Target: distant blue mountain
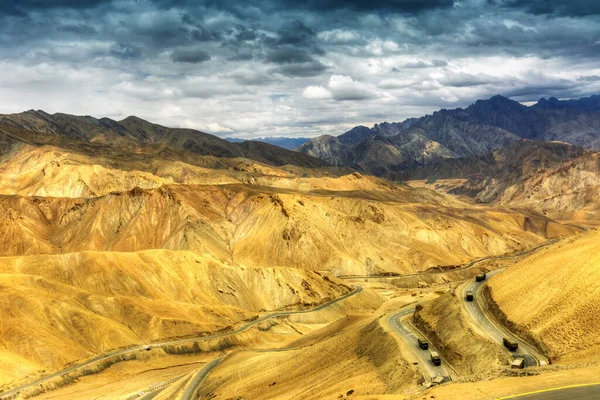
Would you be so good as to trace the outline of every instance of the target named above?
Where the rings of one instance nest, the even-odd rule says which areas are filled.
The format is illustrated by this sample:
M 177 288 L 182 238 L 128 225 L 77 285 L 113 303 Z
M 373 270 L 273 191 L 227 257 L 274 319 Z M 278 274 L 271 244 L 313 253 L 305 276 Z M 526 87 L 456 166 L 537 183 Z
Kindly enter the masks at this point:
M 248 139 L 251 141 L 257 141 L 266 143 L 274 145 L 281 147 L 285 149 L 291 150 L 295 149 L 309 140 L 311 138 L 297 137 L 299 138 L 281 137 L 263 137 L 259 138 Z M 226 140 L 232 143 L 241 143 L 247 140 L 244 139 L 227 137 Z
M 591 111 L 600 111 L 600 95 L 593 95 L 591 96 L 578 99 L 560 100 L 554 97 L 550 97 L 549 99 L 541 98 L 532 108 L 545 109 L 573 109 Z

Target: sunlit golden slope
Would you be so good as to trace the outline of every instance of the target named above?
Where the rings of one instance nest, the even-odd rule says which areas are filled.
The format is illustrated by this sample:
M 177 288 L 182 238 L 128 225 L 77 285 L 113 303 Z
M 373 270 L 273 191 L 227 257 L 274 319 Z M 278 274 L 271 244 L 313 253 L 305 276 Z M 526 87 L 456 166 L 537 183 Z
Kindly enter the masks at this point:
M 229 266 L 214 260 L 208 260 L 189 252 L 173 252 L 162 249 L 136 253 L 88 252 L 51 256 L 10 257 L 0 259 L 0 341 L 1 379 L 18 378 L 29 372 L 44 368 L 55 369 L 67 363 L 115 348 L 153 341 L 158 339 L 214 332 L 250 318 L 260 311 L 273 310 L 300 304 L 315 304 L 345 294 L 349 289 L 308 271 L 285 268 L 244 268 Z
M 133 158 L 129 160 L 113 160 L 100 157 L 95 158 L 51 146 L 36 147 L 23 145 L 17 147 L 10 153 L 4 156 L 0 165 L 0 194 L 10 195 L 85 198 L 100 196 L 115 192 L 130 190 L 135 187 L 144 188 L 156 188 L 167 183 L 198 184 L 223 184 L 240 182 L 240 180 L 228 176 L 228 169 L 210 169 L 181 162 L 156 159 L 147 162 Z M 268 171 L 269 167 L 262 167 Z
M 596 230 L 551 246 L 527 258 L 491 279 L 489 283 L 492 298 L 506 316 L 511 321 L 523 332 L 532 337 L 554 358 L 577 359 L 576 357 L 597 356 L 600 346 L 600 282 L 600 231 Z
M 299 167 L 275 167 L 244 159 L 219 159 L 208 156 L 176 156 L 165 149 L 166 156 L 109 152 L 95 155 L 49 146 L 36 147 L 22 144 L 13 146 L 0 163 L 0 297 L 0 380 L 13 381 L 45 368 L 50 370 L 113 348 L 165 338 L 219 330 L 255 315 L 260 310 L 271 310 L 300 303 L 319 303 L 347 292 L 348 288 L 309 271 L 328 271 L 333 274 L 374 274 L 388 271 L 413 272 L 440 265 L 458 265 L 476 257 L 508 252 L 539 243 L 547 238 L 576 231 L 533 212 L 470 205 L 426 189 L 418 189 L 355 173 L 338 177 L 326 169 L 312 170 Z
M 385 332 L 377 322 L 364 317 L 350 317 L 338 321 L 290 345 L 288 349 L 278 352 L 241 352 L 226 358 L 209 376 L 200 389 L 199 398 L 229 399 L 241 397 L 251 399 L 333 399 L 348 396 L 400 391 L 404 387 L 415 385 L 417 377 L 406 361 L 402 359 L 396 342 L 390 333 Z M 316 339 L 309 347 L 304 343 L 310 340 L 311 336 Z
M 475 257 L 503 253 L 538 243 L 549 237 L 574 231 L 537 214 L 499 209 L 446 205 L 428 192 L 423 196 L 404 188 L 383 192 L 348 192 L 307 193 L 241 185 L 173 185 L 147 190 L 138 189 L 89 199 L 20 197 L 14 196 L 0 197 L 0 252 L 8 255 L 73 252 L 88 250 L 117 251 L 135 251 L 160 248 L 190 250 L 228 262 L 257 267 L 281 266 L 332 271 L 336 273 L 373 273 L 385 271 L 409 272 L 439 265 L 456 265 Z M 423 203 L 413 203 L 420 197 Z
M 538 243 L 546 238 L 574 231 L 536 213 L 465 205 L 452 198 L 426 189 L 412 188 L 356 173 L 340 177 L 297 167 L 278 168 L 242 159 L 233 160 L 193 159 L 196 164 L 213 165 L 209 168 L 176 161 L 135 155 L 93 156 L 47 146 L 37 147 L 21 145 L 5 155 L 0 170 L 0 223 L 0 254 L 7 255 L 59 253 L 83 251 L 135 251 L 153 249 L 189 250 L 224 261 L 249 266 L 284 266 L 345 273 L 369 274 L 386 271 L 409 272 L 439 265 L 457 265 L 475 257 L 501 253 Z

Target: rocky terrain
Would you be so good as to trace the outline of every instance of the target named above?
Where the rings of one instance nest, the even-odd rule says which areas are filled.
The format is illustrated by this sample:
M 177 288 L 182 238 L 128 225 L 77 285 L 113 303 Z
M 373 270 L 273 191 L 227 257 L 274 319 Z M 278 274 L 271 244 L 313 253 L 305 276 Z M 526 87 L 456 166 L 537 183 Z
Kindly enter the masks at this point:
M 360 274 L 390 271 L 411 272 L 441 265 L 458 265 L 474 257 L 501 253 L 536 244 L 548 238 L 575 231 L 536 213 L 469 206 L 447 196 L 425 189 L 417 189 L 358 174 L 343 176 L 299 177 L 293 173 L 243 162 L 235 165 L 237 169 L 210 172 L 184 163 L 172 164 L 156 158 L 152 164 L 122 163 L 121 169 L 109 168 L 110 162 L 43 147 L 26 148 L 5 160 L 6 186 L 1 187 L 0 210 L 3 216 L 0 254 L 7 255 L 52 254 L 82 251 L 135 251 L 155 249 L 190 250 L 224 261 L 251 266 L 284 266 L 315 270 L 327 270 L 335 274 Z M 143 170 L 132 169 L 136 165 Z
M 536 105 L 528 107 L 502 96 L 495 96 L 487 100 L 479 100 L 465 109 L 441 110 L 430 115 L 397 123 L 377 125 L 373 128 L 357 127 L 337 137 L 323 136 L 312 139 L 299 147 L 298 151 L 317 157 L 336 165 L 351 166 L 376 175 L 385 175 L 391 172 L 407 170 L 433 163 L 444 159 L 486 154 L 520 139 L 547 141 L 560 141 L 588 149 L 600 149 L 600 111 L 597 104 L 597 97 L 562 102 L 555 99 L 541 100 Z
M 586 150 L 561 142 L 542 142 L 526 140 L 520 140 L 507 147 L 482 156 L 445 160 L 423 168 L 396 175 L 398 179 L 412 181 L 413 186 L 422 186 L 453 194 L 469 196 L 478 202 L 508 205 L 515 207 L 534 209 L 560 220 L 585 221 L 597 220 L 600 178 L 600 153 Z
M 304 137 L 262 137 L 258 138 L 253 138 L 248 140 L 268 143 L 285 149 L 292 150 L 296 148 L 311 139 Z M 226 140 L 233 143 L 240 143 L 246 141 L 245 139 L 228 137 Z
M 159 149 L 166 146 L 175 151 L 183 151 L 205 156 L 225 157 L 229 158 L 243 157 L 274 165 L 282 165 L 289 164 L 307 167 L 320 167 L 328 165 L 321 160 L 266 143 L 256 142 L 231 143 L 215 136 L 191 129 L 177 129 L 165 127 L 131 116 L 121 121 L 115 121 L 108 118 L 96 118 L 88 116 L 76 116 L 65 114 L 55 114 L 51 115 L 40 110 L 31 110 L 18 114 L 0 115 L 0 140 L 5 143 L 20 142 L 37 145 L 44 144 L 82 148 L 89 147 L 89 144 L 100 144 L 124 148 L 130 150 L 153 146 Z
M 468 318 L 457 296 L 457 286 L 477 273 L 468 263 L 485 257 L 487 269 L 500 265 L 497 256 L 515 257 L 534 246 L 582 233 L 580 221 L 595 220 L 598 208 L 598 153 L 564 143 L 522 139 L 506 130 L 447 117 L 436 129 L 419 119 L 400 124 L 377 124 L 377 135 L 362 126 L 335 140 L 351 143 L 359 139 L 373 155 L 359 165 L 333 160 L 326 161 L 259 142 L 230 143 L 195 131 L 164 128 L 133 117 L 120 121 L 29 112 L 0 118 L 0 380 L 2 390 L 22 384 L 109 352 L 134 346 L 230 332 L 253 320 L 257 324 L 239 334 L 180 345 L 171 344 L 70 375 L 61 373 L 50 382 L 29 389 L 45 398 L 54 398 L 49 390 L 64 385 L 55 398 L 110 398 L 112 391 L 124 399 L 173 379 L 155 398 L 177 398 L 189 389 L 198 397 L 331 398 L 413 392 L 429 379 L 410 348 L 389 323 L 390 314 L 422 302 L 412 320 L 453 366 L 454 379 L 487 379 L 505 373 L 509 356 Z M 531 303 L 541 315 L 529 321 L 522 305 L 512 303 L 514 289 L 554 263 L 535 264 L 536 254 L 491 280 L 490 298 L 511 324 L 556 359 L 567 364 L 586 349 L 544 333 L 555 328 L 543 310 L 559 309 L 552 301 Z M 402 147 L 407 165 L 426 167 L 406 172 L 387 168 Z M 585 252 L 596 237 L 589 232 L 567 245 Z M 589 332 L 576 323 L 577 340 L 590 348 L 596 348 Z M 445 146 L 426 131 L 453 126 Z M 453 158 L 480 145 L 498 149 L 491 153 Z M 267 312 L 309 310 L 311 312 L 261 319 Z M 198 386 L 193 382 L 210 366 L 215 370 Z M 375 177 L 342 165 L 378 171 L 383 177 Z M 577 318 L 588 322 L 587 310 L 576 306 Z M 568 275 L 546 273 L 564 282 Z M 578 112 L 577 105 L 559 109 Z M 578 280 L 575 290 L 587 291 Z M 488 136 L 500 141 L 489 145 Z M 549 326 L 537 323 L 546 317 Z
M 348 291 L 343 285 L 325 280 L 320 275 L 300 269 L 268 268 L 238 268 L 190 252 L 158 250 L 131 253 L 111 252 L 81 252 L 50 256 L 6 257 L 0 259 L 0 312 L 2 316 L 0 358 L 1 362 L 0 379 L 3 384 L 42 370 L 51 371 L 72 362 L 113 349 L 169 338 L 203 334 L 223 330 L 256 316 L 261 311 L 321 302 L 326 298 L 333 298 Z

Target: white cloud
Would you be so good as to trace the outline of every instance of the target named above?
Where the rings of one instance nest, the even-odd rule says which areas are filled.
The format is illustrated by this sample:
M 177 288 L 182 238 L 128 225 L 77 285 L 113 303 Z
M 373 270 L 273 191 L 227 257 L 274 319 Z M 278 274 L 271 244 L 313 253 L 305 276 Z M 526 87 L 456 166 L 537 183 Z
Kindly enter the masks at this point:
M 225 127 L 217 123 L 210 123 L 206 124 L 206 125 L 208 129 L 207 130 L 212 133 L 217 133 L 230 132 L 234 131 L 232 129 Z
M 332 93 L 328 90 L 321 86 L 308 86 L 303 90 L 302 96 L 307 99 L 314 100 L 318 100 L 329 99 L 333 97 Z
M 352 100 L 362 100 L 380 96 L 379 95 L 376 90 L 364 83 L 356 81 L 350 76 L 344 75 L 332 75 L 329 80 L 327 87 L 319 86 L 309 86 L 305 88 L 302 94 L 303 98 L 313 100 L 335 99 L 339 101 Z
M 396 89 L 403 88 L 411 86 L 415 84 L 415 81 L 411 79 L 395 79 L 391 78 L 393 79 L 383 79 L 383 80 L 379 82 L 378 87 L 386 89 Z
M 328 86 L 335 100 L 362 100 L 377 97 L 377 93 L 367 85 L 361 82 L 354 81 L 352 77 L 343 75 L 333 75 L 330 79 Z
M 396 52 L 400 49 L 396 42 L 389 40 L 384 40 L 377 38 L 378 39 L 371 40 L 367 46 L 366 45 L 366 50 L 371 53 L 375 55 L 382 55 L 386 53 L 391 53 Z

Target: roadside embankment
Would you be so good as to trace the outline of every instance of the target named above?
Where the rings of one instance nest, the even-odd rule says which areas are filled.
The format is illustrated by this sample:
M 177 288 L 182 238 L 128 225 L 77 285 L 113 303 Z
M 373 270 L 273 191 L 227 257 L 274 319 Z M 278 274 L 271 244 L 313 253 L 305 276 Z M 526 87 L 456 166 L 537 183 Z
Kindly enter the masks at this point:
M 455 369 L 459 375 L 471 375 L 488 374 L 508 364 L 510 358 L 497 344 L 477 333 L 465 314 L 456 293 L 451 291 L 417 308 L 411 322 L 428 337 L 441 354 Z

